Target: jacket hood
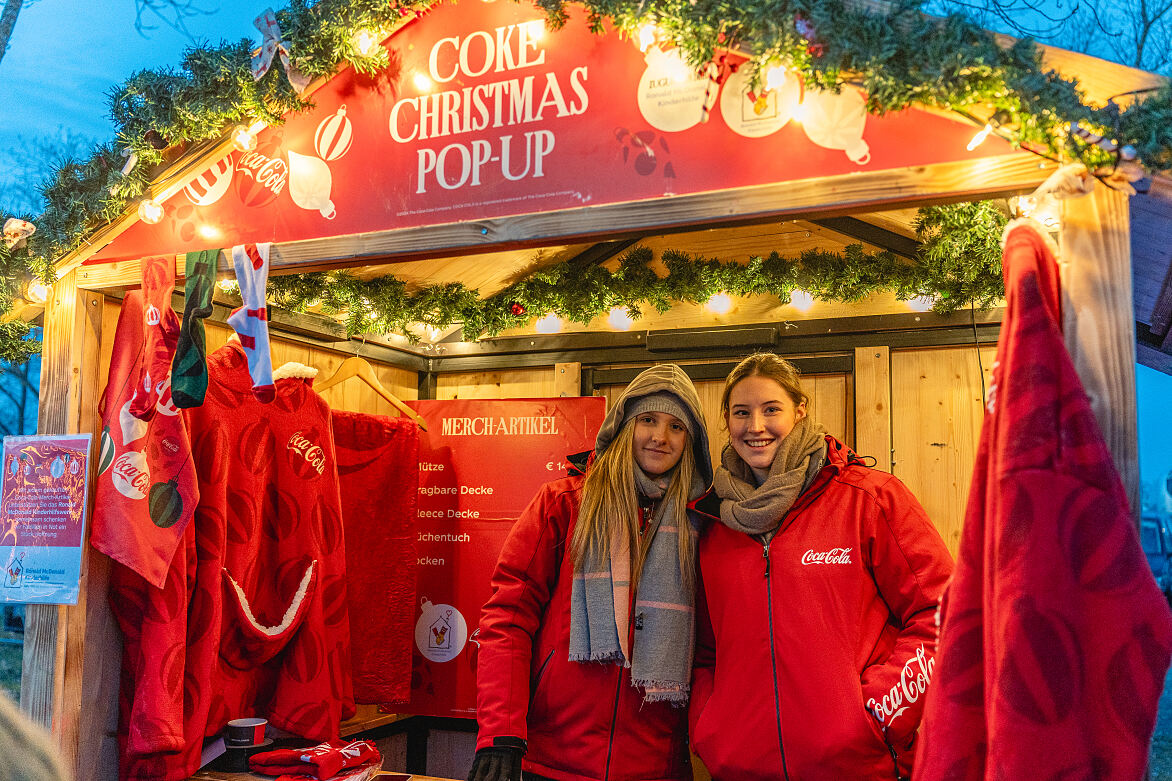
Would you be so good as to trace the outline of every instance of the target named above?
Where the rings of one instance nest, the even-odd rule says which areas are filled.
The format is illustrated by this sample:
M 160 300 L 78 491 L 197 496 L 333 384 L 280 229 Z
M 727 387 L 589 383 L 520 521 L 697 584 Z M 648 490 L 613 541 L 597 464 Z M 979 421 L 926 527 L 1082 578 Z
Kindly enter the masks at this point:
M 673 394 L 692 417 L 692 429 L 697 433 L 692 439 L 692 444 L 697 475 L 704 489 L 712 483 L 713 471 L 709 449 L 709 442 L 700 400 L 692 382 L 685 372 L 674 364 L 659 364 L 644 371 L 635 378 L 612 404 L 602 424 L 596 439 L 594 454 L 596 458 L 603 454 L 619 431 L 633 401 L 653 393 L 664 392 Z

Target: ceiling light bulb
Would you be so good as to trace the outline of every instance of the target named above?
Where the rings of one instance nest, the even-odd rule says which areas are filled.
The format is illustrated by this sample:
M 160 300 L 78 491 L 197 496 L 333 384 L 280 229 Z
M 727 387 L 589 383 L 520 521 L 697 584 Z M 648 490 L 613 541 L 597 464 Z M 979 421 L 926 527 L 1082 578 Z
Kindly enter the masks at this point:
M 530 40 L 539 41 L 545 36 L 545 22 L 541 19 L 528 22 L 528 29 L 527 33 Z
M 549 313 L 535 321 L 535 329 L 538 333 L 547 334 L 559 333 L 562 329 L 562 320 L 555 313 Z
M 931 311 L 936 303 L 937 299 L 933 296 L 927 295 L 921 295 L 910 299 L 906 302 L 909 308 L 914 311 L 923 312 Z
M 163 219 L 164 213 L 164 208 L 159 202 L 153 199 L 147 199 L 140 202 L 138 209 L 138 215 L 141 220 L 148 224 L 157 224 Z
M 238 150 L 246 152 L 255 149 L 257 145 L 257 140 L 256 136 L 249 127 L 242 126 L 238 126 L 233 129 L 231 136 L 232 143 Z
M 732 300 L 730 296 L 722 292 L 713 295 L 705 304 L 706 308 L 711 312 L 715 314 L 722 315 L 728 313 L 732 307 Z
M 769 68 L 766 74 L 766 85 L 767 89 L 771 90 L 779 88 L 785 84 L 787 76 L 787 70 L 782 66 L 774 66 Z
M 657 27 L 653 24 L 649 22 L 644 24 L 640 27 L 638 32 L 639 36 L 639 47 L 641 51 L 645 51 L 651 47 L 655 43 L 657 36 Z
M 984 127 L 975 134 L 966 147 L 968 151 L 973 151 L 985 141 L 993 131 L 992 124 L 986 123 Z
M 421 92 L 426 92 L 431 90 L 434 84 L 428 76 L 420 72 L 416 72 L 413 76 L 413 82 L 416 88 Z
M 353 44 L 356 50 L 363 56 L 369 56 L 374 53 L 379 43 L 378 37 L 372 30 L 364 29 L 356 33 L 352 39 Z
M 802 312 L 809 310 L 815 302 L 814 296 L 804 290 L 796 289 L 791 293 L 790 300 L 790 304 L 795 308 Z
M 212 240 L 219 238 L 221 235 L 221 231 L 213 225 L 207 224 L 202 224 L 196 229 L 201 238 Z
M 623 331 L 629 330 L 634 321 L 630 316 L 625 308 L 621 307 L 616 307 L 611 309 L 607 320 L 613 329 Z
M 228 293 L 233 292 L 237 287 L 236 281 L 232 279 L 222 279 L 217 284 L 221 291 Z
M 35 304 L 43 304 L 46 302 L 50 292 L 50 288 L 39 280 L 32 280 L 27 284 L 24 297 L 29 302 Z

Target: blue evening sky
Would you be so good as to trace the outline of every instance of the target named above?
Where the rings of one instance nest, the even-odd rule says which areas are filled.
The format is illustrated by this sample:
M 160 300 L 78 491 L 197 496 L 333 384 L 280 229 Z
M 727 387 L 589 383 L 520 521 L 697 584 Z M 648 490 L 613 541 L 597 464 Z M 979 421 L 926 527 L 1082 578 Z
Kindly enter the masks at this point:
M 135 0 L 36 0 L 22 10 L 8 51 L 0 65 L 0 146 L 7 147 L 20 135 L 28 137 L 54 132 L 59 125 L 99 141 L 113 137 L 105 93 L 138 70 L 177 64 L 189 40 L 147 14 L 144 21 L 157 27 L 143 35 L 135 31 Z M 1172 396 L 1172 378 L 1141 366 L 1138 371 L 1141 465 L 1143 480 L 1152 481 L 1172 470 L 1172 426 L 1168 425 L 1167 405 Z M 251 20 L 271 4 L 271 0 L 198 0 L 204 9 L 213 12 L 184 20 L 195 40 L 213 42 L 248 37 L 260 42 Z

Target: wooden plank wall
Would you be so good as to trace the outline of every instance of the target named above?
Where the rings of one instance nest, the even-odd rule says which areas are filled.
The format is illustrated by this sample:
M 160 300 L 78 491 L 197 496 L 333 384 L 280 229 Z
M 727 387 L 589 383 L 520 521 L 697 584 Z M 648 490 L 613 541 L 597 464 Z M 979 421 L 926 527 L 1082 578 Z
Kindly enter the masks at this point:
M 981 372 L 983 367 L 985 388 L 991 379 L 996 347 L 988 346 L 977 351 L 974 347 L 901 350 L 891 352 L 893 473 L 911 489 L 937 527 L 950 551 L 956 555 L 983 416 Z
M 437 375 L 436 398 L 441 400 L 464 399 L 544 398 L 559 396 L 559 385 L 553 366 L 533 369 L 516 369 L 504 371 L 446 373 Z

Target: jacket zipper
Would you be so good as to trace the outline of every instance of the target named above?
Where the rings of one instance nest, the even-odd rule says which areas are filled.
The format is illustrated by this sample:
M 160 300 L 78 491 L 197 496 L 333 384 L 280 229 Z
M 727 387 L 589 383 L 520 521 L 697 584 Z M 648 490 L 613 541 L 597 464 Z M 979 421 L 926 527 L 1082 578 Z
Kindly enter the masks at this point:
M 551 650 L 539 668 L 538 672 L 530 692 L 530 704 L 531 706 L 542 679 L 545 671 L 554 654 L 554 650 Z
M 617 668 L 617 679 L 612 717 L 606 762 L 604 770 L 604 774 L 603 781 L 608 781 L 613 748 L 615 729 L 617 722 L 617 712 L 622 683 L 622 677 L 623 667 Z
M 783 777 L 788 781 L 789 777 L 786 765 L 782 735 L 780 699 L 776 653 L 774 639 L 774 622 L 772 606 L 769 552 L 771 541 L 767 541 L 763 545 L 764 570 L 769 624 L 769 643 L 773 676 L 775 700 L 775 709 L 778 743 L 782 761 Z

